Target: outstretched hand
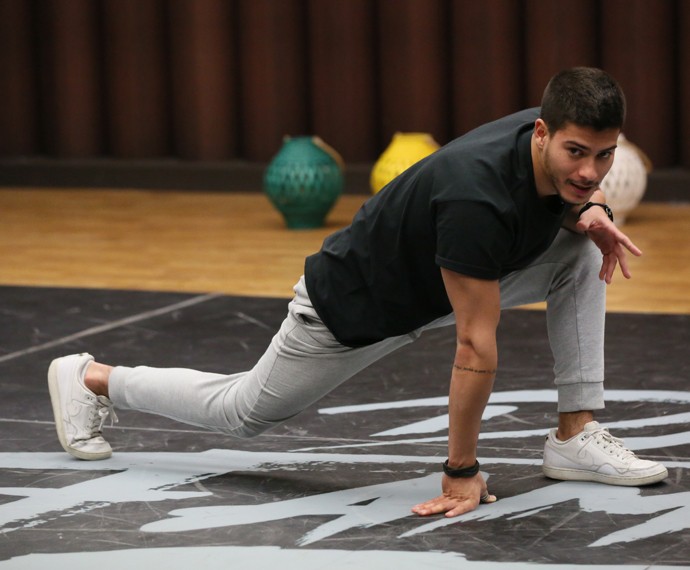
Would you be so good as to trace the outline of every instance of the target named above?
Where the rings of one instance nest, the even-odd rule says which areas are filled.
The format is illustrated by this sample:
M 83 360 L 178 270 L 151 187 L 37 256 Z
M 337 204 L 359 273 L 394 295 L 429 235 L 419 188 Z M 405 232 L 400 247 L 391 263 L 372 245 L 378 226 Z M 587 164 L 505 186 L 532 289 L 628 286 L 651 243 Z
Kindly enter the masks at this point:
M 628 280 L 631 276 L 626 257 L 626 250 L 636 256 L 642 256 L 642 251 L 631 241 L 629 237 L 617 228 L 610 220 L 598 217 L 587 221 L 581 218 L 576 225 L 577 229 L 585 233 L 592 240 L 602 253 L 603 257 L 599 278 L 610 284 L 614 274 L 616 266 L 620 264 L 621 272 Z
M 441 513 L 445 513 L 445 517 L 454 517 L 476 509 L 480 503 L 492 503 L 497 500 L 496 496 L 489 494 L 487 486 L 481 474 L 480 473 L 470 478 L 451 478 L 444 474 L 442 482 L 442 490 L 443 494 L 433 499 L 417 505 L 412 508 L 413 513 L 424 516 Z

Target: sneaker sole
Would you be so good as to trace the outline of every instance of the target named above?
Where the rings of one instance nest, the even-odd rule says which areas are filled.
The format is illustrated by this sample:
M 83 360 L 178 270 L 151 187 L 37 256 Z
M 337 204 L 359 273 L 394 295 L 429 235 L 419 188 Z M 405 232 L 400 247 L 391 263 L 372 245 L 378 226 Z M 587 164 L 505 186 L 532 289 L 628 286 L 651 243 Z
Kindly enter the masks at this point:
M 60 394 L 58 382 L 58 368 L 61 357 L 52 361 L 49 367 L 48 374 L 48 383 L 58 439 L 63 449 L 69 454 L 76 458 L 83 460 L 100 460 L 110 458 L 113 452 L 93 453 L 85 453 L 68 445 L 65 432 L 60 401 Z
M 628 477 L 611 475 L 582 470 L 562 468 L 556 468 L 543 466 L 542 469 L 545 476 L 552 479 L 567 481 L 588 481 L 620 486 L 640 486 L 652 484 L 659 482 L 668 477 L 668 470 L 663 466 L 661 471 L 644 476 L 636 477 Z

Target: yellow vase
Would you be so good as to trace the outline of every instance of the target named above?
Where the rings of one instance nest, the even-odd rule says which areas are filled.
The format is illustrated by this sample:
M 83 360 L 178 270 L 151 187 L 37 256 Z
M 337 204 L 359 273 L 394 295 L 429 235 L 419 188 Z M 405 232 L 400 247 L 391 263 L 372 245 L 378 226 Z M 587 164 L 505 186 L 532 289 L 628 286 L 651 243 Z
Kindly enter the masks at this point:
M 392 141 L 375 163 L 370 176 L 370 185 L 373 194 L 377 193 L 388 183 L 418 161 L 433 153 L 440 146 L 429 133 L 404 133 L 398 132 L 393 135 Z

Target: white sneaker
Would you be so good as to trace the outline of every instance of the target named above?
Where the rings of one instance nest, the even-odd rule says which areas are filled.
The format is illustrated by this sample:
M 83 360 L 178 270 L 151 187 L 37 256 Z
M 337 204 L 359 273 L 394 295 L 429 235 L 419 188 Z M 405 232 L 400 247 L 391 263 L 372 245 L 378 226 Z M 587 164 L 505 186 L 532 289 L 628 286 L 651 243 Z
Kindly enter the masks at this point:
M 53 360 L 48 371 L 48 382 L 58 437 L 63 449 L 75 457 L 85 460 L 97 460 L 109 458 L 112 454 L 111 446 L 102 436 L 101 430 L 105 421 L 110 418 L 111 424 L 117 421 L 111 400 L 104 396 L 97 396 L 84 386 L 84 379 L 87 367 L 94 359 L 89 353 L 66 356 Z
M 665 479 L 668 475 L 667 469 L 659 463 L 641 459 L 623 445 L 623 441 L 611 435 L 606 428 L 602 428 L 595 420 L 584 425 L 584 430 L 577 435 L 563 442 L 556 438 L 557 429 L 551 429 L 547 437 L 544 450 L 543 472 L 547 477 L 560 480 L 592 481 L 614 485 L 637 486 L 655 483 Z

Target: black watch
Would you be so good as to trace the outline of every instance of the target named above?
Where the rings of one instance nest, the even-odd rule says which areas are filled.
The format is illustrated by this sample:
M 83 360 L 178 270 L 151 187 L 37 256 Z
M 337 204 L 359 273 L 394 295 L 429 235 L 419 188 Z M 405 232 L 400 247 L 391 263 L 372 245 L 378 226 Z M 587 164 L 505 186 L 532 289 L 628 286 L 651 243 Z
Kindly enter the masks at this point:
M 443 464 L 443 470 L 446 475 L 452 478 L 468 478 L 473 477 L 479 473 L 480 465 L 478 461 L 475 461 L 475 464 L 469 467 L 459 468 L 452 468 L 448 466 L 448 459 Z
M 601 207 L 605 212 L 611 222 L 615 221 L 614 220 L 613 212 L 607 204 L 594 202 L 587 202 L 579 211 L 578 218 L 586 211 L 592 207 L 595 206 Z

